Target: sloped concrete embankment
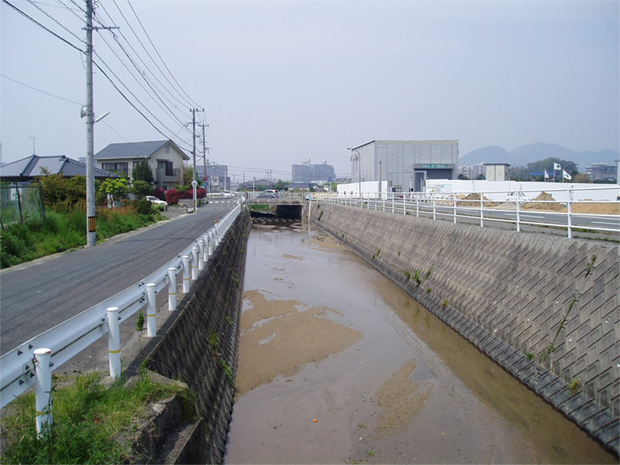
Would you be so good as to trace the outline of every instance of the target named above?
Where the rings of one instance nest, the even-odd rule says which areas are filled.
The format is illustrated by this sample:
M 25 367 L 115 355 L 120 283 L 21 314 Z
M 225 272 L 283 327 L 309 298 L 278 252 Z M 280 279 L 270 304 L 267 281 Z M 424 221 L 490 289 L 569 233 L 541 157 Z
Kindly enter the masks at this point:
M 346 207 L 312 201 L 310 220 L 343 242 L 456 331 L 563 413 L 617 455 L 620 449 L 619 431 L 620 397 L 619 293 L 620 285 L 619 246 L 533 234 L 508 232 L 402 215 Z
M 234 379 L 236 370 L 239 339 L 239 324 L 241 309 L 246 251 L 251 222 L 247 209 L 239 217 L 188 293 L 178 307 L 178 315 L 169 319 L 162 329 L 162 337 L 148 354 L 148 368 L 166 377 L 186 383 L 195 395 L 199 421 L 191 424 L 192 431 L 185 431 L 181 436 L 188 444 L 175 444 L 175 457 L 165 457 L 166 463 L 222 463 L 235 392 Z

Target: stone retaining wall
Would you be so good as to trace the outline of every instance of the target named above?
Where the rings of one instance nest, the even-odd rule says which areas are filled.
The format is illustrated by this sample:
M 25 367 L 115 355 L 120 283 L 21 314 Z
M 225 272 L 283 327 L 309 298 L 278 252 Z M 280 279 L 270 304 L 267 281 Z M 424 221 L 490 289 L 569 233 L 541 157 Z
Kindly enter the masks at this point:
M 173 319 L 169 327 L 163 328 L 164 335 L 149 355 L 148 368 L 166 377 L 185 382 L 196 396 L 197 411 L 202 421 L 203 438 L 198 438 L 196 444 L 206 444 L 202 449 L 181 458 L 179 463 L 222 463 L 235 392 L 234 379 L 237 367 L 239 332 L 246 251 L 251 224 L 249 213 L 245 209 L 233 225 L 189 292 L 179 305 L 178 316 Z
M 617 455 L 620 450 L 620 369 L 619 246 L 605 243 L 503 231 L 389 213 L 345 207 L 321 202 L 312 202 L 310 216 L 313 222 L 343 242 L 441 319 Z

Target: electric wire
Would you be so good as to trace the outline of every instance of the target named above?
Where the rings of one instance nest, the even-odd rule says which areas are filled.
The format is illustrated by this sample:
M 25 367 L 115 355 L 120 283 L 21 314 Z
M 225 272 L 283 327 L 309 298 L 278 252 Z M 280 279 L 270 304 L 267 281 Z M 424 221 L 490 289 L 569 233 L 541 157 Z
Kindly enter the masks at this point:
M 0 74 L 1 77 L 31 89 L 47 95 L 61 100 L 81 106 L 84 104 L 58 96 L 45 91 L 34 87 L 17 80 L 11 78 L 3 74 Z
M 43 9 L 36 4 L 37 3 L 32 0 L 25 0 L 27 1 L 49 18 L 53 21 L 70 34 L 81 42 L 85 44 L 85 42 L 78 36 L 52 16 Z
M 125 35 L 123 34 L 122 29 L 119 29 L 119 33 L 140 62 L 144 65 L 145 69 L 148 71 L 161 87 L 164 90 L 184 108 L 189 109 L 187 105 L 174 96 L 163 83 L 159 80 L 157 76 L 149 67 L 132 45 Z M 120 42 L 119 38 L 114 33 L 114 39 L 137 70 L 138 70 L 145 80 L 147 80 L 145 73 L 142 72 L 134 61 L 129 55 Z M 112 23 L 116 24 L 111 15 L 103 5 L 102 6 L 103 10 Z M 172 102 L 164 95 L 170 104 L 172 104 L 176 109 L 177 104 Z M 121 10 L 121 16 L 126 20 L 122 12 Z M 152 87 L 150 83 L 148 87 Z M 130 29 L 131 25 L 129 25 Z
M 184 107 L 191 110 L 191 103 L 187 103 L 180 100 L 158 79 L 156 75 L 149 67 L 146 63 L 140 56 L 140 55 L 133 47 L 129 41 L 121 31 L 120 34 L 143 64 L 151 73 L 160 86 L 175 100 Z M 166 76 L 146 48 L 118 5 L 114 0 L 114 4 L 132 32 L 155 66 L 165 79 Z M 110 20 L 114 22 L 111 15 L 102 4 L 102 7 Z M 167 79 L 169 86 L 174 88 L 174 85 Z M 177 93 L 182 96 L 177 89 Z
M 197 104 L 187 93 L 180 84 L 170 70 L 166 63 L 163 59 L 160 54 L 150 37 L 143 24 L 129 0 L 126 1 L 129 5 L 137 20 L 150 43 L 159 58 L 168 72 L 179 88 L 187 98 L 189 103 L 199 108 L 202 108 L 202 106 Z M 143 48 L 146 50 L 143 44 Z
M 69 41 L 48 28 L 33 18 L 23 11 L 12 4 L 7 0 L 2 0 L 3 3 L 5 3 L 18 12 L 34 23 L 54 36 L 76 50 L 83 54 L 86 53 L 75 45 Z
M 170 137 L 161 130 L 139 109 L 122 91 L 99 64 L 93 59 L 93 63 L 108 80 L 119 94 L 151 125 L 154 129 L 168 140 L 172 140 L 172 138 Z M 176 141 L 175 143 L 180 147 L 187 151 L 192 152 L 188 148 L 184 147 Z M 169 131 L 171 130 L 164 125 L 158 120 L 159 123 L 166 129 Z M 187 144 L 187 142 L 181 139 L 181 140 Z M 157 119 L 156 117 L 153 118 Z
M 152 87 L 149 82 L 145 78 L 145 81 L 150 88 L 153 92 L 153 95 L 150 93 L 133 73 L 104 37 L 105 36 L 98 31 L 99 35 L 104 42 L 110 49 L 127 71 L 134 79 L 138 84 L 153 100 L 159 107 L 161 109 L 165 112 L 167 111 L 174 119 L 176 119 L 181 126 L 184 124 L 165 104 L 159 95 Z M 125 53 L 128 57 L 130 61 L 138 69 L 138 73 L 143 77 L 140 70 L 136 66 L 125 50 L 121 46 L 121 48 Z M 161 104 L 155 100 L 155 97 L 159 98 Z M 101 56 L 97 53 L 96 54 L 101 60 Z M 136 97 L 135 94 L 131 93 Z M 143 104 L 145 107 L 147 106 Z
M 124 100 L 142 116 L 156 131 L 167 139 L 172 140 L 172 138 L 167 135 L 146 116 L 143 111 L 138 108 L 135 103 L 130 100 L 103 68 L 93 59 L 93 63 L 112 85 L 117 92 L 122 96 Z M 7 0 L 1 0 L 6 4 L 29 20 L 69 46 L 83 54 L 86 52 L 80 48 L 47 27 L 11 3 Z M 95 52 L 100 61 L 118 81 L 122 83 L 125 88 L 144 109 L 165 129 L 170 133 L 174 133 L 167 126 L 148 109 L 144 104 L 121 80 L 107 63 Z M 62 27 L 76 37 L 73 33 L 44 11 L 37 7 L 32 1 L 27 0 L 44 13 L 51 19 Z M 178 140 L 184 143 L 184 144 L 177 142 L 178 146 L 191 153 L 193 151 L 183 144 L 189 145 L 190 143 L 180 138 Z M 70 101 L 46 92 L 40 91 L 54 97 L 66 100 L 72 103 L 82 105 L 77 102 Z M 73 10 L 61 2 L 69 11 Z M 79 7 L 73 0 L 69 0 L 75 5 Z M 78 36 L 78 41 L 83 42 Z M 2 76 L 10 80 L 13 80 L 5 76 Z M 15 81 L 19 84 L 25 85 L 25 84 Z M 32 88 L 39 91 L 41 89 Z M 116 53 L 115 53 L 121 62 L 122 62 Z M 162 59 L 163 64 L 167 67 Z M 175 77 L 170 73 L 173 78 Z

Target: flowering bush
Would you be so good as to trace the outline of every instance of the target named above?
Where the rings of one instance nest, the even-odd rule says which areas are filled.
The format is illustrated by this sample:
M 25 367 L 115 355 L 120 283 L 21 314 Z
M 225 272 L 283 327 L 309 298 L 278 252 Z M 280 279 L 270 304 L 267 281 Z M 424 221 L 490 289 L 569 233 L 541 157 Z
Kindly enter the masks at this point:
M 174 189 L 169 189 L 171 190 L 166 191 L 166 202 L 170 205 L 175 205 L 178 203 L 179 195 L 178 191 Z
M 155 188 L 153 192 L 153 195 L 159 199 L 162 200 L 167 200 L 166 191 L 162 189 L 158 188 Z
M 176 191 L 179 199 L 193 199 L 193 189 L 188 189 L 190 190 Z M 196 190 L 197 199 L 198 198 L 205 198 L 206 196 L 206 189 L 202 188 L 200 188 Z

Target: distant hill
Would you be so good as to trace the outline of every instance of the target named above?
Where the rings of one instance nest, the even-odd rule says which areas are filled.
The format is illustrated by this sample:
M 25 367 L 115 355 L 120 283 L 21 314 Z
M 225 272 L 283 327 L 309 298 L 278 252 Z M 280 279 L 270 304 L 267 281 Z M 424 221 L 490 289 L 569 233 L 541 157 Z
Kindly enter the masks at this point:
M 616 160 L 620 159 L 620 152 L 612 150 L 588 151 L 576 152 L 560 145 L 543 143 L 536 143 L 523 146 L 509 152 L 503 148 L 498 146 L 490 146 L 474 150 L 468 153 L 459 159 L 459 166 L 467 166 L 480 163 L 507 163 L 513 166 L 525 166 L 529 163 L 552 157 L 556 157 L 568 161 L 574 161 L 582 172 L 593 163 L 612 163 Z

